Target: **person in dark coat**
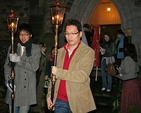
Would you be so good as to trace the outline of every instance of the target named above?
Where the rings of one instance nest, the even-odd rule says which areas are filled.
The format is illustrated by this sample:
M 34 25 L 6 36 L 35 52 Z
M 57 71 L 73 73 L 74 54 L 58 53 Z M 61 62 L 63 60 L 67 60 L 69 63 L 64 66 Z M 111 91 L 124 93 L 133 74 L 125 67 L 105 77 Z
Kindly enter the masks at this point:
M 37 106 L 34 107 L 34 112 L 36 112 L 43 113 L 44 111 L 42 104 L 42 100 L 44 85 L 45 79 L 44 79 L 46 68 L 46 60 L 47 62 L 46 53 L 46 44 L 42 42 L 39 43 L 41 50 L 41 55 L 39 69 L 38 69 L 36 77 L 37 81 Z
M 116 67 L 119 67 L 121 64 L 121 62 L 124 58 L 125 57 L 124 52 L 125 47 L 128 43 L 128 40 L 124 33 L 120 28 L 119 31 L 118 29 L 116 33 L 117 37 L 117 38 L 115 42 L 116 46 L 116 52 L 115 56 L 116 62 L 115 61 Z
M 92 34 L 89 30 L 89 25 L 88 24 L 84 24 L 83 27 L 84 32 L 88 43 L 88 46 L 91 47 L 91 40 Z
M 117 39 L 115 41 L 116 46 L 115 61 L 115 67 L 118 68 L 120 67 L 121 63 L 125 56 L 124 50 L 126 45 L 128 44 L 128 40 L 124 33 L 120 28 L 119 31 L 118 29 L 116 33 Z M 121 84 L 121 80 L 119 78 L 115 78 L 116 90 L 117 93 L 118 89 L 118 88 Z M 119 74 L 117 70 L 116 73 L 117 76 Z
M 55 47 L 52 47 L 51 50 L 51 54 L 49 60 L 47 60 L 46 68 L 45 75 L 45 79 L 46 81 L 49 77 L 50 79 L 51 73 L 51 66 L 53 66 L 54 60 L 54 55 Z

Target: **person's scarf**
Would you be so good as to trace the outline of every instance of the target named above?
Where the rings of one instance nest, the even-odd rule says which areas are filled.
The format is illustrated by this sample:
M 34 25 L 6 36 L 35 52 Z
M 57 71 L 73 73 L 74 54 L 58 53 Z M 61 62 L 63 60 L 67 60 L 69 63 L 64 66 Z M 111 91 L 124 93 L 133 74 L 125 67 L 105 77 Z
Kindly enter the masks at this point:
M 17 53 L 17 48 L 19 43 L 23 46 L 27 47 L 26 48 L 26 53 L 27 57 L 31 56 L 31 50 L 33 41 L 31 37 L 26 43 L 22 43 L 19 38 L 17 41 L 16 43 L 15 41 L 14 48 L 14 53 Z M 12 68 L 12 70 L 14 70 L 15 64 L 15 63 L 10 61 L 10 58 L 9 61 L 8 66 Z M 12 52 L 12 47 L 11 50 Z
M 31 52 L 33 40 L 31 37 L 26 43 L 22 43 L 20 39 L 18 39 L 18 40 L 15 44 L 14 48 L 14 52 L 17 53 L 17 48 L 19 42 L 22 46 L 26 47 L 26 55 L 27 57 L 31 56 Z

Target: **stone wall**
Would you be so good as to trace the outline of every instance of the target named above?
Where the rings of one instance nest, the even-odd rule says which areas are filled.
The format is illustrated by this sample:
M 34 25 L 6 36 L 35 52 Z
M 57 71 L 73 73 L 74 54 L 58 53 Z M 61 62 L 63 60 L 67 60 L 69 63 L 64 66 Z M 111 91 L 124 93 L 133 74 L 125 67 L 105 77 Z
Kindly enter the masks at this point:
M 2 43 L 10 40 L 10 36 L 8 32 L 7 26 L 6 17 L 9 13 L 9 12 L 12 8 L 14 10 L 16 15 L 20 17 L 19 23 L 24 23 L 22 22 L 28 23 L 31 15 L 36 14 L 42 14 L 43 16 L 42 20 L 44 22 L 39 25 L 43 27 L 42 31 L 39 31 L 41 35 L 42 36 L 39 35 L 36 40 L 39 41 L 45 41 L 50 51 L 51 45 L 53 46 L 54 41 L 52 38 L 54 37 L 53 28 L 52 23 L 51 25 L 50 10 L 50 6 L 54 4 L 56 0 L 0 0 L 0 43 Z M 141 64 L 141 31 L 141 7 L 139 7 L 135 6 L 134 1 L 135 0 L 111 0 L 119 11 L 122 23 L 121 24 L 122 29 L 131 37 L 131 42 L 135 44 L 138 52 L 139 64 Z M 69 18 L 75 18 L 84 23 L 88 23 L 91 14 L 100 0 L 57 0 L 60 1 L 65 7 L 66 5 L 66 10 L 65 17 L 64 21 L 68 19 Z M 63 28 L 59 36 L 59 44 L 60 48 L 64 43 L 64 41 Z M 39 27 L 36 24 L 35 27 Z

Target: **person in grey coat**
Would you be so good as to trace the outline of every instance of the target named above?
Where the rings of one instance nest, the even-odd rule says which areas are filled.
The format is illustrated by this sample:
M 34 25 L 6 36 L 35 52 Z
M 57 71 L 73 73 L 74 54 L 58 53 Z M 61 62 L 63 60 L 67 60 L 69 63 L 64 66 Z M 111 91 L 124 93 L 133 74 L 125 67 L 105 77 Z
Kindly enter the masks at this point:
M 9 109 L 10 113 L 11 113 L 11 106 L 12 108 L 11 101 L 11 92 L 12 92 L 8 86 L 8 82 L 11 76 L 11 62 L 14 63 L 14 69 L 15 75 L 14 84 L 15 88 L 14 93 L 15 97 L 14 98 L 14 113 L 28 113 L 30 109 L 30 105 L 35 104 L 36 104 L 36 72 L 39 67 L 40 58 L 41 54 L 40 48 L 38 44 L 33 44 L 32 34 L 32 30 L 31 25 L 23 23 L 25 24 L 21 24 L 18 30 L 18 35 L 19 37 L 14 45 L 14 54 L 10 54 L 11 52 L 11 48 L 10 46 L 8 52 L 4 67 L 5 82 L 7 87 L 8 87 L 5 102 L 9 105 Z

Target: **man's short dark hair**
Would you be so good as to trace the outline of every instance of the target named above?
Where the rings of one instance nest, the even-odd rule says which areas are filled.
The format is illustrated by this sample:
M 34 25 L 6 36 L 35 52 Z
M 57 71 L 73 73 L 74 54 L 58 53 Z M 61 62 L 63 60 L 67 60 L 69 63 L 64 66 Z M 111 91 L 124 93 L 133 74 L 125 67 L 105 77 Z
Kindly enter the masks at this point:
M 19 33 L 23 30 L 29 33 L 30 34 L 34 33 L 32 31 L 32 27 L 28 24 L 24 23 L 20 25 L 18 30 L 18 34 Z
M 72 25 L 76 26 L 79 32 L 82 31 L 82 27 L 80 22 L 78 20 L 74 19 L 68 19 L 65 24 L 65 28 L 68 26 Z

